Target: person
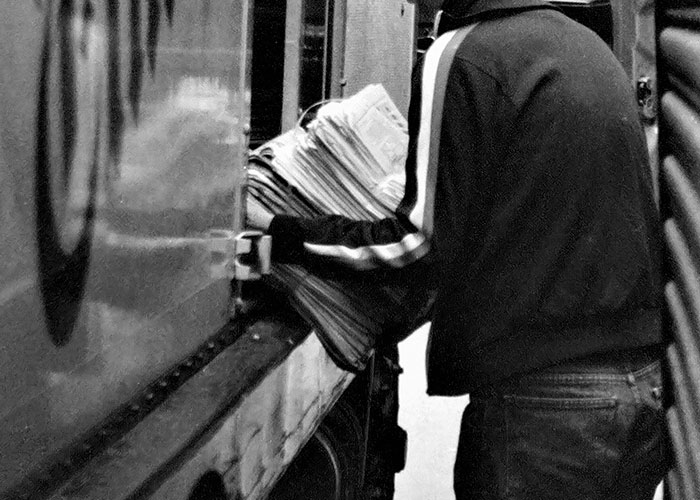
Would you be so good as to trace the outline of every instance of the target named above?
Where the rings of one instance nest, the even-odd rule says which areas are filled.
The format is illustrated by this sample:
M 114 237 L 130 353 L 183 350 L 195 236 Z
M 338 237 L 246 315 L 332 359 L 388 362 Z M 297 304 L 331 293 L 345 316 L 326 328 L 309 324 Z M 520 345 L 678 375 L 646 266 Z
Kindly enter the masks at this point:
M 253 202 L 249 205 L 248 224 L 266 230 L 273 237 L 273 260 L 342 267 L 351 272 L 412 266 L 430 256 L 439 279 L 426 358 L 429 395 L 471 395 L 461 423 L 454 477 L 456 499 L 651 499 L 666 469 L 665 436 L 661 373 L 662 313 L 661 235 L 645 142 L 631 83 L 609 47 L 594 33 L 542 0 L 445 0 L 439 36 L 414 73 L 409 117 L 409 146 L 405 195 L 394 217 L 376 221 L 353 221 L 333 215 L 310 219 L 282 216 L 266 217 Z M 473 27 L 460 43 L 451 65 L 438 64 L 453 29 Z M 436 78 L 447 78 L 441 121 L 436 128 L 430 120 Z M 426 150 L 440 143 L 435 162 Z

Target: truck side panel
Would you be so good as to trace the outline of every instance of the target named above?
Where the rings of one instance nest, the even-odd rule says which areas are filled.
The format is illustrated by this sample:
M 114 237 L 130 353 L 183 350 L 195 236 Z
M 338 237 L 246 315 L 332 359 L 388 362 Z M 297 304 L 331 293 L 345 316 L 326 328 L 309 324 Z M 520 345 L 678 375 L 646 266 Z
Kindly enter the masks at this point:
M 0 493 L 20 481 L 25 472 L 50 459 L 59 450 L 75 444 L 79 437 L 221 328 L 228 321 L 229 281 L 211 278 L 207 232 L 216 227 L 240 228 L 240 200 L 249 109 L 247 23 L 242 22 L 248 2 L 173 0 L 7 0 L 0 8 L 0 59 L 3 69 L 0 79 L 0 228 L 0 401 Z

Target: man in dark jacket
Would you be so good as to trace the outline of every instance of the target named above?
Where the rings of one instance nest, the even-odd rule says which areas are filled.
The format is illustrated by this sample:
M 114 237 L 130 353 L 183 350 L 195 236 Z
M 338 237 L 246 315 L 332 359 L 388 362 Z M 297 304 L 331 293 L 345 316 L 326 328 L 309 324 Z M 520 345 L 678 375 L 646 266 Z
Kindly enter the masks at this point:
M 273 235 L 273 257 L 281 261 L 344 266 L 350 270 L 408 266 L 430 254 L 435 259 L 439 287 L 433 314 L 427 358 L 428 393 L 439 395 L 471 394 L 463 419 L 454 476 L 457 499 L 590 499 L 651 498 L 665 470 L 663 450 L 664 422 L 661 401 L 661 310 L 660 231 L 645 143 L 630 82 L 614 55 L 599 37 L 542 0 L 448 0 L 443 4 L 442 32 L 416 72 L 410 109 L 406 193 L 394 217 L 376 222 L 358 222 L 335 216 L 307 219 L 279 216 L 267 221 L 252 205 L 248 221 Z M 459 44 L 449 65 L 442 58 L 458 29 L 474 26 Z M 439 78 L 447 78 L 444 102 L 433 98 Z M 441 122 L 430 120 L 442 103 Z

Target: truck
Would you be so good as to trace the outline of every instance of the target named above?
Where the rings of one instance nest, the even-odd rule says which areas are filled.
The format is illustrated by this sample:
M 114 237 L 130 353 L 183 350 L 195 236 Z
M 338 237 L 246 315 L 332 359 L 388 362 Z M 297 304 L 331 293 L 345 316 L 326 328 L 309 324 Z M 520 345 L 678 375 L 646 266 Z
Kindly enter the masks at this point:
M 11 0 L 2 4 L 2 132 L 0 222 L 4 236 L 0 245 L 0 401 L 0 497 L 23 499 L 56 498 L 295 498 L 292 489 L 323 498 L 358 498 L 362 490 L 378 499 L 392 485 L 393 473 L 372 479 L 372 470 L 387 470 L 386 460 L 401 461 L 401 435 L 391 414 L 398 373 L 395 353 L 377 353 L 365 373 L 356 376 L 335 366 L 311 330 L 291 312 L 282 299 L 242 283 L 260 276 L 259 260 L 245 254 L 264 255 L 263 240 L 242 227 L 247 151 L 297 120 L 299 108 L 385 79 L 395 101 L 406 107 L 408 83 L 395 77 L 411 71 L 415 7 L 400 1 L 349 3 L 328 1 L 170 0 Z M 398 48 L 396 61 L 359 65 L 369 50 L 362 37 L 369 32 Z M 398 459 L 385 453 L 393 439 L 399 448 Z M 287 468 L 295 486 L 284 486 L 280 477 Z
M 5 0 L 0 7 L 0 104 L 0 229 L 0 498 L 15 499 L 391 499 L 394 474 L 403 467 L 407 438 L 397 423 L 399 362 L 395 346 L 377 346 L 365 371 L 350 374 L 333 363 L 316 336 L 279 295 L 255 281 L 265 271 L 269 241 L 244 227 L 246 166 L 249 150 L 297 124 L 305 109 L 325 100 L 350 96 L 368 84 L 381 82 L 404 114 L 408 108 L 410 68 L 433 22 L 407 0 Z M 595 29 L 611 45 L 631 78 L 645 125 L 668 246 L 668 354 L 667 403 L 674 464 L 665 483 L 668 498 L 700 499 L 700 356 L 700 222 L 698 125 L 700 109 L 700 18 L 693 4 L 679 0 L 557 2 L 566 13 Z

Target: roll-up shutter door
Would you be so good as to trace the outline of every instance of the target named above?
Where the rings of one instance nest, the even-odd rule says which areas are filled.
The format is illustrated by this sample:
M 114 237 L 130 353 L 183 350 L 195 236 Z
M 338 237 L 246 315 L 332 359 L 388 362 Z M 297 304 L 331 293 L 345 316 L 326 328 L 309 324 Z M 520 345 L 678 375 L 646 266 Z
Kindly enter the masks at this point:
M 671 340 L 668 350 L 668 364 L 670 396 L 667 416 L 671 440 L 673 464 L 667 480 L 668 496 L 673 499 L 700 499 L 700 8 L 696 2 L 665 0 L 657 5 L 658 58 L 661 96 L 660 148 L 661 156 L 661 204 L 667 247 L 669 276 L 665 291 L 668 307 L 669 328 Z

